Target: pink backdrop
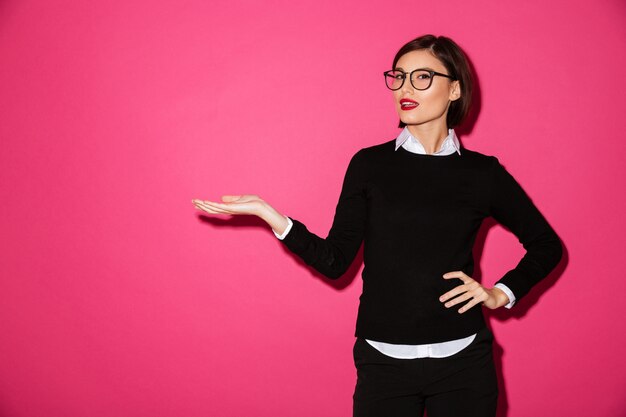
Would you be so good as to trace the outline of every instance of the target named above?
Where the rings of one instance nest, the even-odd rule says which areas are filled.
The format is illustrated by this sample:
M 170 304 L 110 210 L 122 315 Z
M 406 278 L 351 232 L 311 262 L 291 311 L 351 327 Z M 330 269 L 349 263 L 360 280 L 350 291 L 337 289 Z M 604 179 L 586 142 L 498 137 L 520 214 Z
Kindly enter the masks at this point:
M 254 193 L 324 237 L 329 229 L 348 160 L 360 148 L 393 139 L 399 132 L 391 95 L 384 87 L 382 74 L 401 45 L 424 32 L 451 36 L 468 52 L 480 82 L 474 125 L 457 131 L 465 147 L 498 157 L 523 186 L 565 242 L 565 257 L 555 271 L 512 310 L 485 311 L 496 337 L 495 350 L 501 389 L 499 416 L 626 416 L 625 328 L 621 309 L 626 282 L 623 276 L 625 160 L 626 6 L 620 1 L 576 1 L 470 2 L 458 0 L 431 2 L 282 1 L 241 3 L 229 1 L 65 1 L 5 0 L 0 2 L 0 155 L 2 203 L 0 207 L 0 416 L 5 417 L 46 416 L 349 416 L 356 374 L 352 360 L 353 335 L 360 290 L 361 254 L 347 275 L 338 281 L 326 280 L 284 249 L 262 220 L 246 216 L 201 215 L 191 204 L 191 198 L 218 200 L 222 194 Z M 494 222 L 486 222 L 476 243 L 477 275 L 489 286 L 520 260 L 524 250 L 514 236 Z

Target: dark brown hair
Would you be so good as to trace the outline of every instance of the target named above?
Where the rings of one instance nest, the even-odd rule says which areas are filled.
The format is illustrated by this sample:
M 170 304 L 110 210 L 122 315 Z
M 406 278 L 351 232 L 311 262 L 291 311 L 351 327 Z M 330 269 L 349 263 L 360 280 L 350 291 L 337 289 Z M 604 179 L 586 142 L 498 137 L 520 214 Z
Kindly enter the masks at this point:
M 401 56 L 409 52 L 416 50 L 430 50 L 433 55 L 441 61 L 450 75 L 459 80 L 461 91 L 461 95 L 459 99 L 452 101 L 448 110 L 446 121 L 448 128 L 453 128 L 461 124 L 469 112 L 471 102 L 473 86 L 473 75 L 468 64 L 466 56 L 460 47 L 452 40 L 444 36 L 437 37 L 431 34 L 427 34 L 414 39 L 402 46 L 395 56 L 393 62 L 392 69 L 396 69 L 396 65 Z M 404 127 L 407 125 L 400 120 L 399 127 Z

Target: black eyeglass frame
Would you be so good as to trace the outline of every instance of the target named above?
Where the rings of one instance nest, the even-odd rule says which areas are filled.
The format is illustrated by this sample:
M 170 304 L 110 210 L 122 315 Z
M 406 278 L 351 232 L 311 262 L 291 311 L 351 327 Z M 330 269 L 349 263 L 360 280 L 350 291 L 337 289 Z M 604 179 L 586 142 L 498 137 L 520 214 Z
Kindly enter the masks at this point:
M 457 80 L 457 78 L 446 74 L 440 73 L 435 71 L 422 68 L 419 68 L 414 70 L 409 73 L 399 70 L 389 70 L 384 72 L 383 74 L 385 78 L 385 84 L 387 88 L 393 91 L 397 91 L 399 89 L 403 86 L 406 79 L 407 75 L 409 75 L 409 79 L 412 86 L 414 88 L 421 91 L 426 90 L 431 86 L 435 75 L 444 77 L 448 78 L 452 80 Z M 412 81 L 412 74 L 418 71 L 424 71 L 430 73 L 430 81 L 428 86 L 422 89 L 415 87 Z M 403 73 L 402 82 L 398 88 L 394 89 L 390 88 L 387 84 L 388 73 L 394 72 L 392 71 L 397 71 Z

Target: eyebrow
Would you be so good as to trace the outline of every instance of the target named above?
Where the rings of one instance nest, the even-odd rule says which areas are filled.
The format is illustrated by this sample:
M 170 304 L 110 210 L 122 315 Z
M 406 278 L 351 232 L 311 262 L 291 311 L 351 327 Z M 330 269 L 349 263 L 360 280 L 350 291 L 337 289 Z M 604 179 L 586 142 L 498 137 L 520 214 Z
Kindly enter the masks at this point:
M 422 67 L 420 68 L 415 69 L 418 70 L 423 69 L 427 70 L 434 71 L 438 72 L 437 71 L 429 67 Z M 408 72 L 406 71 L 401 67 L 396 67 L 395 70 L 402 70 L 404 72 Z

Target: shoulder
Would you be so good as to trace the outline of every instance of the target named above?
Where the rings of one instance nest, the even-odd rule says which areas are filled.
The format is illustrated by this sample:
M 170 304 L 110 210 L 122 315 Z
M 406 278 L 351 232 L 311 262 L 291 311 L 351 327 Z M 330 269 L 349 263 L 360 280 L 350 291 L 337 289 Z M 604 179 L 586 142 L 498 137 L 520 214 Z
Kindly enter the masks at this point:
M 387 158 L 394 153 L 395 147 L 395 137 L 394 139 L 381 143 L 361 148 L 356 151 L 351 158 L 351 163 L 356 164 L 363 164 L 367 165 L 379 160 Z
M 461 147 L 461 156 L 464 161 L 474 167 L 491 171 L 501 165 L 499 160 L 496 156 L 487 154 L 472 150 Z
M 492 164 L 498 160 L 496 156 L 490 155 L 473 150 L 468 149 L 462 146 L 461 151 L 461 155 L 465 157 L 469 160 L 471 160 L 477 163 Z
M 389 151 L 395 151 L 395 138 L 385 142 L 377 144 L 362 148 L 356 152 L 362 157 L 374 157 L 382 155 L 389 154 Z

